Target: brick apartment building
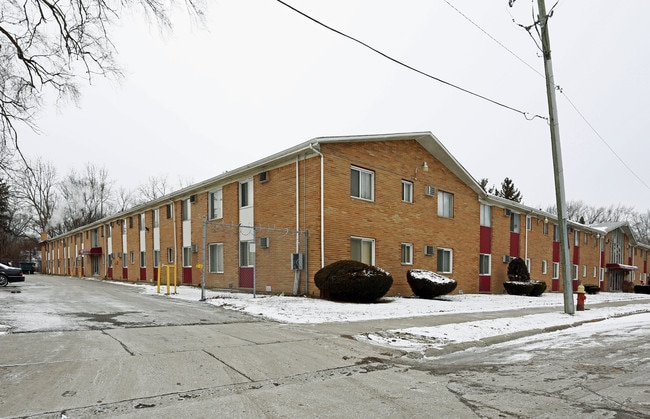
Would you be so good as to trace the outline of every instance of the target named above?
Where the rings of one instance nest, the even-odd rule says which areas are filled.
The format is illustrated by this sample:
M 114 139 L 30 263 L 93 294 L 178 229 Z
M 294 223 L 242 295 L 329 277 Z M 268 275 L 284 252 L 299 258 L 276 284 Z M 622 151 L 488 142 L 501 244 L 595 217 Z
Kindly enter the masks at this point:
M 481 292 L 502 293 L 509 259 L 518 256 L 527 261 L 532 278 L 546 281 L 550 291 L 562 291 L 558 224 L 555 215 L 487 194 L 474 179 L 430 132 L 400 134 L 315 138 L 284 151 L 53 238 L 42 238 L 43 271 L 48 274 L 89 276 L 126 281 L 155 281 L 160 270 L 163 277 L 176 271 L 180 282 L 214 288 L 255 289 L 259 291 L 318 295 L 312 275 L 323 266 L 341 259 L 354 259 L 382 267 L 393 275 L 394 284 L 389 294 L 411 295 L 405 272 L 413 268 L 433 270 L 458 281 L 456 292 L 474 293 Z M 650 247 L 636 242 L 626 222 L 587 226 L 570 222 L 569 235 L 574 287 L 579 283 L 600 285 L 603 290 L 618 291 L 633 281 L 648 280 L 647 258 Z

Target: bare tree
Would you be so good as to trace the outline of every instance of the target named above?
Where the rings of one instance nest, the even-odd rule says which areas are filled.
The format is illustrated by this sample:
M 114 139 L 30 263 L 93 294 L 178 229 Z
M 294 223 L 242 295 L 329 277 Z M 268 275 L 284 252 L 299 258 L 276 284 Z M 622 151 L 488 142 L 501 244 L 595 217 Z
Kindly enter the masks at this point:
M 176 4 L 185 4 L 193 17 L 202 17 L 202 0 L 1 0 L 0 5 L 0 149 L 5 149 L 9 145 L 18 150 L 17 124 L 23 124 L 35 128 L 35 115 L 41 105 L 44 92 L 51 91 L 60 99 L 77 99 L 79 95 L 78 81 L 85 79 L 89 82 L 96 76 L 119 76 L 120 72 L 116 63 L 115 50 L 108 29 L 129 7 L 140 6 L 148 16 L 164 27 L 171 27 L 168 11 Z
M 120 187 L 117 192 L 115 197 L 115 201 L 116 205 L 115 210 L 119 212 L 125 211 L 134 205 L 135 205 L 135 201 L 133 192 L 124 188 L 125 187 Z
M 103 168 L 99 169 L 88 162 L 83 173 L 79 174 L 72 170 L 59 185 L 61 197 L 65 201 L 61 207 L 62 211 L 58 212 L 59 218 L 56 233 L 60 233 L 74 229 L 101 219 L 107 214 L 114 211 L 112 191 L 112 185 L 107 170 Z
M 140 203 L 151 201 L 163 196 L 171 192 L 172 191 L 168 180 L 167 175 L 158 177 L 152 176 L 151 175 L 148 179 L 147 183 L 140 185 L 137 189 L 137 194 L 139 195 L 136 199 L 137 202 Z
M 644 213 L 636 213 L 631 223 L 631 228 L 634 232 L 635 236 L 640 242 L 650 245 L 650 209 Z
M 33 209 L 35 216 L 32 222 L 32 230 L 37 234 L 44 232 L 48 232 L 57 202 L 57 195 L 56 191 L 57 179 L 56 168 L 50 163 L 39 158 L 34 161 L 28 163 L 28 167 L 19 172 L 16 181 L 16 191 L 17 197 L 27 203 L 29 208 Z

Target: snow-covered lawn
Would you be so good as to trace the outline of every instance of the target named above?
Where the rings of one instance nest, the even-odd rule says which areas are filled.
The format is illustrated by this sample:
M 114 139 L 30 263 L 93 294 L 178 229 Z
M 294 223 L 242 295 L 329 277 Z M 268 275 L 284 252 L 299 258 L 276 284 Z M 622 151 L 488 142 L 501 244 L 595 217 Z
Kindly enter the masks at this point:
M 240 311 L 285 323 L 304 324 L 365 321 L 386 319 L 497 311 L 539 307 L 556 307 L 555 312 L 523 315 L 518 312 L 495 319 L 475 321 L 463 321 L 459 315 L 459 323 L 455 323 L 428 327 L 415 327 L 371 333 L 355 336 L 360 340 L 409 351 L 424 351 L 431 348 L 441 348 L 447 345 L 472 341 L 530 330 L 564 326 L 596 320 L 650 311 L 650 295 L 606 292 L 587 296 L 585 311 L 578 311 L 573 315 L 564 314 L 564 295 L 559 293 L 546 293 L 539 297 L 512 296 L 505 294 L 494 295 L 482 294 L 453 294 L 430 300 L 411 298 L 387 297 L 373 304 L 340 303 L 308 297 L 254 295 L 249 294 L 211 291 L 205 290 L 206 302 L 228 309 Z M 192 287 L 177 287 L 177 294 L 167 297 L 198 301 L 201 297 L 201 289 Z M 628 305 L 595 308 L 593 304 L 619 301 L 628 301 Z M 157 294 L 156 286 L 138 285 L 146 293 Z M 160 295 L 165 296 L 166 288 L 162 287 Z

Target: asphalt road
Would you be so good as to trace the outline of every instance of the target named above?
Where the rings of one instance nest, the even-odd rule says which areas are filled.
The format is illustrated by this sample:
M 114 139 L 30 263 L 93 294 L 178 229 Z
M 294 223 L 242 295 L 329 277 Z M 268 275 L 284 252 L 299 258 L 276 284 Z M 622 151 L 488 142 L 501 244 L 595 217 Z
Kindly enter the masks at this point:
M 650 338 L 643 327 L 650 319 L 640 316 L 638 322 L 615 323 L 596 333 L 577 333 L 572 329 L 451 353 L 438 358 L 414 358 L 404 353 L 358 342 L 346 334 L 337 333 L 334 325 L 286 325 L 262 320 L 199 302 L 190 302 L 137 293 L 135 288 L 96 281 L 33 275 L 23 284 L 0 289 L 0 325 L 10 325 L 9 333 L 0 335 L 0 417 L 65 418 L 89 417 L 132 418 L 210 418 L 215 417 L 270 418 L 319 417 L 455 417 L 515 417 L 630 418 L 650 416 L 649 360 Z M 448 321 L 462 321 L 462 317 L 455 313 Z

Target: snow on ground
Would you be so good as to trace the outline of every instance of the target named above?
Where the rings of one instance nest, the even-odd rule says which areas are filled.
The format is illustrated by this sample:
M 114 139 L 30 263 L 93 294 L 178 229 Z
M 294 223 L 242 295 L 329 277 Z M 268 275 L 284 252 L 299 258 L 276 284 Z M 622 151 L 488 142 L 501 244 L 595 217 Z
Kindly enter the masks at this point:
M 560 293 L 546 293 L 539 297 L 514 296 L 505 294 L 492 295 L 486 294 L 453 294 L 430 300 L 414 298 L 387 297 L 374 304 L 341 303 L 306 297 L 256 295 L 205 290 L 206 302 L 228 309 L 244 312 L 280 322 L 304 324 L 363 321 L 454 314 L 458 314 L 459 322 L 429 327 L 413 327 L 359 335 L 357 339 L 371 343 L 409 351 L 423 351 L 442 348 L 446 345 L 476 341 L 481 339 L 543 328 L 558 327 L 650 311 L 650 295 L 606 292 L 588 296 L 585 304 L 586 310 L 570 315 L 564 313 L 564 296 Z M 557 311 L 521 316 L 520 312 L 513 311 L 513 315 L 494 319 L 475 321 L 463 321 L 460 314 L 522 309 L 535 307 L 556 307 Z M 201 297 L 201 289 L 189 287 L 177 287 L 177 294 L 169 294 L 170 298 L 179 298 L 198 301 Z M 593 304 L 619 301 L 628 301 L 628 305 L 604 307 L 588 307 Z M 146 293 L 157 294 L 156 287 L 140 285 Z M 162 287 L 160 293 L 164 296 L 167 288 Z

